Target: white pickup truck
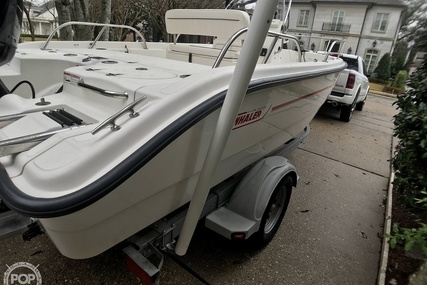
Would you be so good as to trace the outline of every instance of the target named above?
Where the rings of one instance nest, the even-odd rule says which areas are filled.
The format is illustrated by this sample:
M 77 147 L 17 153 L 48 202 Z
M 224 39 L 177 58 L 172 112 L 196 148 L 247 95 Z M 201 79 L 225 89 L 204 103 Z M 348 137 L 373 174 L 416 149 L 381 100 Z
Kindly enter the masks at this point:
M 361 111 L 363 108 L 366 101 L 369 90 L 369 82 L 366 73 L 365 63 L 360 56 L 348 54 L 340 54 L 339 57 L 343 59 L 347 64 L 347 68 L 340 73 L 336 83 L 331 93 L 325 102 L 331 104 L 338 110 L 340 110 L 340 121 L 349 122 L 355 109 Z

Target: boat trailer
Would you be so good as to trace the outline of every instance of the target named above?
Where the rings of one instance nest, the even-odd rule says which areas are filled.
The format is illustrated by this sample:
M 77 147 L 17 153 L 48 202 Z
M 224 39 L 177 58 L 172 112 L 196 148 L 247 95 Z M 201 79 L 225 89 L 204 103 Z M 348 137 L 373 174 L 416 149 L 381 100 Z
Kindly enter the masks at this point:
M 296 168 L 284 157 L 289 156 L 295 149 L 307 139 L 311 128 L 307 127 L 298 137 L 286 143 L 280 149 L 211 189 L 203 209 L 200 219 L 204 219 L 204 223 L 206 227 L 229 239 L 238 240 L 245 240 L 258 232 L 266 230 L 266 225 L 261 225 L 261 219 L 256 217 L 269 210 L 268 206 L 274 191 L 280 181 L 287 177 L 291 177 L 293 186 L 296 186 L 297 180 Z M 159 278 L 164 258 L 163 253 L 165 252 L 169 255 L 175 255 L 174 251 L 177 238 L 181 232 L 188 209 L 188 205 L 185 205 L 132 236 L 126 240 L 126 246 L 123 250 L 126 255 L 126 262 L 129 270 L 144 284 L 154 284 Z M 0 238 L 5 238 L 18 234 L 22 234 L 22 238 L 27 241 L 44 232 L 36 220 L 31 218 L 22 216 L 7 208 L 0 199 Z M 277 229 L 281 221 L 277 215 L 282 213 L 273 213 L 273 222 L 277 224 Z M 238 193 L 244 193 L 245 200 L 240 198 Z M 282 210 L 286 211 L 287 203 Z
M 253 217 L 248 217 L 248 213 L 254 213 L 258 211 L 265 212 L 273 192 L 278 184 L 284 177 L 291 176 L 293 180 L 293 186 L 296 186 L 298 177 L 295 168 L 286 158 L 306 140 L 311 129 L 307 127 L 297 138 L 283 145 L 281 149 L 214 187 L 210 191 L 199 220 L 204 219 L 204 226 L 231 240 L 246 240 L 259 231 L 264 231 L 260 224 L 261 219 L 257 220 Z M 126 240 L 129 244 L 123 249 L 127 256 L 126 261 L 129 270 L 144 284 L 153 284 L 158 280 L 164 257 L 162 251 L 170 255 L 175 255 L 176 241 L 181 232 L 188 209 L 188 204 L 170 214 Z M 245 199 L 243 200 L 236 196 L 240 187 L 245 187 L 244 193 Z M 263 204 L 262 209 L 257 209 L 257 204 Z M 266 203 L 259 203 L 264 199 Z M 275 220 L 280 224 L 281 220 Z M 248 187 L 247 181 L 251 182 Z M 267 185 L 266 188 L 260 185 Z

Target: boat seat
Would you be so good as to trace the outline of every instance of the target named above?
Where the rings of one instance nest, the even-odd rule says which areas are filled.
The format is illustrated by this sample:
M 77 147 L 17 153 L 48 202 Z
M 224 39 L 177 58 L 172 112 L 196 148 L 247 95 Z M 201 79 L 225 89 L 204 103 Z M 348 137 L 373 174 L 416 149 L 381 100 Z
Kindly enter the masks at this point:
M 180 34 L 197 35 L 212 36 L 218 39 L 223 39 L 227 40 L 236 32 L 241 29 L 249 26 L 250 19 L 248 14 L 246 12 L 237 10 L 209 9 L 174 9 L 166 12 L 165 21 L 166 19 L 166 29 L 169 34 Z
M 189 44 L 171 44 L 167 50 L 167 59 L 173 59 L 183 61 L 196 63 L 201 64 L 212 65 L 218 56 L 221 50 L 220 48 L 215 48 L 204 46 L 200 46 Z M 223 62 L 236 63 L 239 55 L 239 51 L 235 50 L 228 50 L 224 57 Z
M 244 28 L 248 27 L 250 20 L 249 16 L 245 11 L 214 9 L 176 9 L 167 11 L 166 16 L 166 28 L 168 33 L 176 35 L 180 34 L 193 35 L 209 36 L 214 38 L 212 45 L 185 44 L 177 43 L 170 44 L 167 49 L 167 58 L 204 64 L 213 64 L 223 46 L 234 33 Z M 245 34 L 236 39 L 225 56 L 223 61 L 227 62 L 231 62 L 235 63 L 238 57 L 240 48 L 242 46 Z

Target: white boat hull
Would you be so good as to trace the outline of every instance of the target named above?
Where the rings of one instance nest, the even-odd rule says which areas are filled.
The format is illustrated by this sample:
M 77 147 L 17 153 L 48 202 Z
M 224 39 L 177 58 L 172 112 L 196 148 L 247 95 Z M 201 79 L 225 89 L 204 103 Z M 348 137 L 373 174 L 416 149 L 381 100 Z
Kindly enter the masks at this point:
M 64 255 L 73 258 L 84 258 L 96 255 L 111 247 L 190 201 L 210 140 L 218 114 L 218 110 L 176 139 L 121 185 L 104 197 L 90 206 L 66 216 L 39 220 L 49 236 Z M 218 183 L 273 151 L 294 137 L 306 127 L 328 94 L 329 88 L 288 105 L 261 120 L 236 128 L 231 135 L 222 161 L 215 176 L 214 184 Z M 280 104 L 272 107 L 268 97 L 278 97 L 292 88 L 308 90 L 306 94 L 311 94 L 305 81 L 289 84 L 278 89 L 261 92 L 269 94 L 251 94 L 242 107 L 243 110 L 256 110 L 261 107 L 280 108 Z M 313 116 L 301 116 L 301 113 Z M 320 81 L 328 82 L 323 77 Z M 333 80 L 328 85 L 332 86 Z
M 78 259 L 92 257 L 115 245 L 190 201 L 211 140 L 234 67 L 228 66 L 212 69 L 208 66 L 169 59 L 166 47 L 159 45 L 157 50 L 144 50 L 134 54 L 113 51 L 89 51 L 80 47 L 73 50 L 77 57 L 98 56 L 105 56 L 89 66 L 76 66 L 64 70 L 62 92 L 50 95 L 38 92 L 35 99 L 26 99 L 13 93 L 0 98 L 0 118 L 14 114 L 33 112 L 0 128 L 0 144 L 16 137 L 30 137 L 35 133 L 50 131 L 57 132 L 61 127 L 41 112 L 47 109 L 63 109 L 82 120 L 83 124 L 62 130 L 29 150 L 0 158 L 0 196 L 13 210 L 28 216 L 37 217 L 48 235 L 64 256 Z M 213 180 L 212 187 L 280 148 L 288 141 L 296 137 L 310 122 L 329 94 L 339 73 L 346 65 L 339 59 L 322 60 L 324 55 L 306 54 L 306 62 L 287 62 L 296 58 L 294 51 L 283 51 L 272 56 L 271 63 L 257 65 L 249 87 Z M 25 57 L 34 59 L 45 56 L 45 51 L 27 48 L 2 74 L 11 81 L 18 79 L 19 64 L 26 65 Z M 137 100 L 143 100 L 131 109 L 140 116 L 122 116 L 114 120 L 115 130 L 105 127 L 103 122 Z M 39 81 L 41 91 L 57 89 L 57 80 L 46 79 Z M 99 94 L 101 88 L 120 93 L 119 98 Z M 40 106 L 40 96 L 50 104 Z M 68 49 L 55 54 L 69 54 Z

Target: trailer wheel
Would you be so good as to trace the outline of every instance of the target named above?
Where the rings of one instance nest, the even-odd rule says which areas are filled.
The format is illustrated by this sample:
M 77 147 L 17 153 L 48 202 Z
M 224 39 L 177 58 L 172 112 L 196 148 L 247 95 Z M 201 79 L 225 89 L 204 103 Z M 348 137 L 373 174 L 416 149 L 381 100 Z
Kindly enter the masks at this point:
M 277 231 L 285 214 L 290 200 L 293 184 L 292 178 L 288 175 L 279 182 L 274 191 L 268 203 L 262 218 L 259 230 L 252 236 L 254 245 L 259 248 L 266 246 L 273 238 Z

